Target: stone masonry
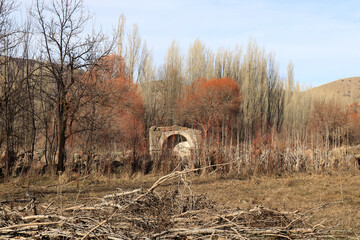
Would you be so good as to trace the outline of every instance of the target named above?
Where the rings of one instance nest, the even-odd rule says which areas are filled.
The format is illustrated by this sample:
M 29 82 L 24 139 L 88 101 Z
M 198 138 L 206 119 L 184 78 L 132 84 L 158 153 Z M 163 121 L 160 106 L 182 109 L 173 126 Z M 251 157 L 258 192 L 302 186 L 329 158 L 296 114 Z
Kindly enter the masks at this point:
M 152 159 L 156 159 L 161 154 L 163 147 L 164 144 L 168 138 L 174 135 L 180 135 L 184 137 L 187 141 L 190 147 L 190 150 L 194 150 L 198 148 L 199 146 L 201 131 L 185 127 L 178 126 L 174 125 L 175 126 L 161 127 L 156 127 L 154 126 L 149 129 L 149 148 Z

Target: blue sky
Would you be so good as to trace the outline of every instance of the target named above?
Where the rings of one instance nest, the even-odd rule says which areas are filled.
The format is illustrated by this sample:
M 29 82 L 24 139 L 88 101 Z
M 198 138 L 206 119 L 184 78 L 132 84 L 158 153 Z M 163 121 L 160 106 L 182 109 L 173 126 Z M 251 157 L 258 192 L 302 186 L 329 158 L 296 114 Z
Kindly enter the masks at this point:
M 168 47 L 174 39 L 178 41 L 182 50 L 185 55 L 190 44 L 197 38 L 215 51 L 219 47 L 233 49 L 237 45 L 245 48 L 250 38 L 255 39 L 259 46 L 265 48 L 266 52 L 273 52 L 279 62 L 281 74 L 285 75 L 287 64 L 292 61 L 295 68 L 295 80 L 302 84 L 316 86 L 335 80 L 347 77 L 360 76 L 360 1 L 340 0 L 336 1 L 332 0 L 276 0 L 272 1 L 258 0 L 128 0 L 84 0 L 84 4 L 95 17 L 95 23 L 108 33 L 116 26 L 119 16 L 124 13 L 126 20 L 126 26 L 128 31 L 134 23 L 138 24 L 140 34 L 154 54 L 155 61 L 159 64 L 163 61 Z

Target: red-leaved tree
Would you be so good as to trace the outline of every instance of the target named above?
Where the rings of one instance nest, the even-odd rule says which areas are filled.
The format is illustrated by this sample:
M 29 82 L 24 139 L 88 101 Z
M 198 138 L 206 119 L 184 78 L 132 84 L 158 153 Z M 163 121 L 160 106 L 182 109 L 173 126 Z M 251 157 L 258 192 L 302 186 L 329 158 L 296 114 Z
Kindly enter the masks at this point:
M 78 131 L 82 132 L 82 139 L 87 152 L 93 153 L 97 148 L 115 151 L 119 149 L 127 151 L 131 151 L 134 158 L 139 149 L 144 147 L 143 102 L 139 92 L 138 87 L 126 73 L 124 61 L 121 57 L 114 55 L 110 55 L 102 60 L 99 65 L 85 73 L 85 78 L 87 82 L 86 93 L 83 104 L 84 106 L 80 116 L 77 119 L 72 126 L 72 131 Z
M 180 101 L 179 106 L 178 114 L 183 123 L 193 126 L 200 126 L 206 135 L 211 128 L 217 129 L 224 124 L 227 128 L 232 126 L 239 111 L 239 105 L 241 101 L 241 96 L 239 88 L 234 80 L 227 78 L 214 79 L 208 80 L 200 78 L 187 88 L 184 98 Z

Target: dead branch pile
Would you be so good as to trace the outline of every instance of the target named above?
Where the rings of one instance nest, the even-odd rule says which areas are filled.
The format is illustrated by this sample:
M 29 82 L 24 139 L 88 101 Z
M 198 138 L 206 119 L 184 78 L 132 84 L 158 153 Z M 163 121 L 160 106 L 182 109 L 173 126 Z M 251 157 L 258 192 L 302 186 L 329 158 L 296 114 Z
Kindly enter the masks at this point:
M 240 209 L 225 209 L 208 200 L 205 195 L 194 195 L 185 176 L 186 172 L 176 172 L 160 178 L 149 190 L 138 189 L 118 192 L 102 197 L 97 203 L 76 205 L 61 209 L 47 202 L 39 202 L 28 194 L 28 199 L 0 201 L 0 238 L 5 239 L 21 238 L 48 239 L 144 239 L 207 239 L 211 238 L 218 239 L 222 238 L 231 239 L 262 239 L 266 238 L 287 239 L 305 239 L 342 238 L 340 232 L 331 231 L 320 224 L 313 226 L 305 222 L 305 216 L 297 212 L 282 212 L 257 206 L 250 210 Z M 154 189 L 166 180 L 179 178 L 181 183 L 175 190 L 163 191 L 159 193 Z

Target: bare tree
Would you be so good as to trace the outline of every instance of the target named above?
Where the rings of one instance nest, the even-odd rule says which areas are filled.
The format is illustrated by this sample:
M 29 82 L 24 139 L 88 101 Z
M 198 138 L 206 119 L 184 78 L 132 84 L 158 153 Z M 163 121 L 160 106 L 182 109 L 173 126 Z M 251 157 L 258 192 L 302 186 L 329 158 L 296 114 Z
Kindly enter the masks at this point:
M 126 65 L 128 69 L 128 73 L 131 79 L 134 79 L 134 75 L 139 64 L 141 49 L 142 42 L 139 33 L 137 24 L 134 24 L 132 30 L 128 35 L 126 50 L 125 58 L 126 62 Z
M 14 34 L 18 32 L 18 29 L 17 29 L 15 20 L 12 18 L 11 14 L 16 10 L 17 6 L 17 4 L 15 0 L 0 0 L 0 51 L 2 55 L 9 53 L 10 50 L 17 46 L 18 42 L 16 38 L 14 38 Z
M 206 77 L 206 69 L 208 64 L 207 64 L 209 56 L 209 52 L 205 45 L 198 39 L 196 39 L 192 45 L 190 47 L 188 51 L 187 62 L 187 82 L 190 84 L 197 79 L 202 77 Z
M 50 99 L 55 103 L 56 109 L 57 136 L 58 142 L 58 162 L 57 171 L 63 171 L 66 154 L 65 150 L 67 137 L 66 135 L 69 122 L 76 109 L 74 105 L 76 98 L 81 97 L 81 89 L 84 85 L 80 76 L 82 76 L 81 72 L 91 65 L 93 65 L 103 56 L 108 54 L 111 48 L 108 48 L 104 51 L 98 51 L 100 45 L 104 38 L 102 34 L 93 32 L 91 36 L 85 36 L 85 29 L 90 17 L 85 11 L 82 0 L 53 0 L 49 2 L 40 0 L 36 0 L 33 8 L 31 14 L 34 19 L 36 24 L 37 32 L 41 37 L 41 43 L 40 47 L 43 58 L 46 62 L 44 67 L 48 72 L 54 87 L 49 95 Z M 74 89 L 79 88 L 79 91 Z
M 182 94 L 184 85 L 184 79 L 182 75 L 182 58 L 180 52 L 179 46 L 174 40 L 168 50 L 165 63 L 163 66 L 163 77 L 162 75 L 163 83 L 163 87 L 162 91 L 163 101 L 162 105 L 163 111 L 164 120 L 163 124 L 171 125 L 176 123 L 175 115 L 174 111 L 179 99 Z
M 117 51 L 117 55 L 122 57 L 123 49 L 123 41 L 125 30 L 124 31 L 125 25 L 125 18 L 124 14 L 121 14 L 120 18 L 119 16 L 118 27 L 118 34 Z
M 0 0 L 0 113 L 1 115 L 0 120 L 1 136 L 0 143 L 5 145 L 5 174 L 9 175 L 12 166 L 15 160 L 14 152 L 18 138 L 15 130 L 17 123 L 18 117 L 21 111 L 21 103 L 22 91 L 24 80 L 21 76 L 21 62 L 16 59 L 15 58 L 19 49 L 19 44 L 22 37 L 17 26 L 15 21 L 12 17 L 12 13 L 16 10 L 16 1 Z
M 160 105 L 158 99 L 159 93 L 161 89 L 156 79 L 156 68 L 153 63 L 153 58 L 151 53 L 149 53 L 144 62 L 143 72 L 142 77 L 140 83 L 141 94 L 144 102 L 144 110 L 145 124 L 146 128 L 150 128 L 151 126 L 156 125 L 156 122 L 159 106 Z
M 219 78 L 226 77 L 230 77 L 231 73 L 233 58 L 233 53 L 222 48 L 219 48 L 216 55 L 215 66 L 216 77 Z

